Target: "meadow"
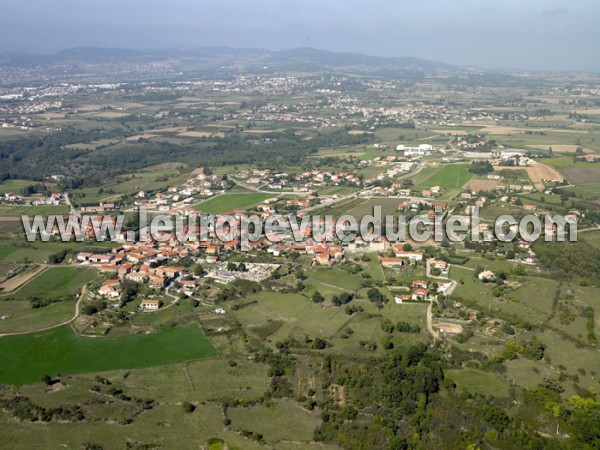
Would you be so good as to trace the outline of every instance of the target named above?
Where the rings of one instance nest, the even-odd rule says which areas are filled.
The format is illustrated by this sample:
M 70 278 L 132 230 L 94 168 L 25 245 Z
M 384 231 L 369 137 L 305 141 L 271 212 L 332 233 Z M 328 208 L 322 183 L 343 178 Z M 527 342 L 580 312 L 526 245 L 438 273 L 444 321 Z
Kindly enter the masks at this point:
M 22 215 L 34 216 L 35 215 L 41 215 L 45 216 L 50 215 L 63 215 L 68 214 L 69 210 L 68 206 L 64 205 L 59 205 L 57 206 L 49 205 L 29 206 L 23 205 L 0 205 L 0 217 L 19 217 Z
M 25 188 L 31 185 L 36 183 L 30 180 L 23 180 L 15 179 L 13 180 L 6 180 L 0 183 L 0 194 L 13 193 L 18 195 L 21 189 Z
M 209 214 L 219 214 L 232 211 L 236 209 L 248 209 L 269 198 L 277 197 L 276 193 L 271 194 L 263 193 L 227 193 L 209 199 L 194 206 L 194 209 Z
M 450 165 L 446 165 L 442 167 L 427 178 L 420 180 L 418 186 L 425 188 L 435 186 L 439 186 L 446 189 L 459 189 L 469 181 L 474 175 L 468 171 L 469 166 L 466 164 L 452 164 Z
M 24 299 L 41 298 L 54 300 L 76 298 L 84 284 L 96 278 L 96 272 L 93 270 L 88 270 L 71 267 L 54 267 L 47 270 L 26 284 L 14 294 L 15 297 Z
M 216 355 L 216 351 L 197 326 L 185 326 L 172 328 L 155 334 L 99 338 L 78 337 L 69 326 L 64 326 L 48 332 L 0 338 L 0 352 L 3 356 L 3 363 L 0 367 L 0 383 L 15 384 L 19 385 L 38 382 L 42 375 L 70 374 L 154 366 L 201 358 Z M 156 348 L 162 349 L 157 353 Z

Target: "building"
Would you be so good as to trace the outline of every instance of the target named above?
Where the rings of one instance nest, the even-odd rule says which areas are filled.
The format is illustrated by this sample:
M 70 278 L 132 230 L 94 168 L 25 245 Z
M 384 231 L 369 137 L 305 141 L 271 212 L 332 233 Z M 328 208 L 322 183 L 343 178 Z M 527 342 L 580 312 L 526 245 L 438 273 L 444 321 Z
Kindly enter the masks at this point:
M 151 300 L 147 299 L 142 301 L 140 305 L 140 309 L 147 311 L 158 310 L 161 304 L 160 300 Z
M 426 289 L 418 288 L 413 291 L 412 295 L 412 299 L 415 300 L 429 300 L 429 293 Z
M 496 276 L 495 276 L 494 272 L 487 270 L 489 271 L 484 271 L 479 274 L 478 277 L 481 281 L 487 282 L 495 280 Z
M 390 268 L 402 268 L 405 263 L 404 259 L 398 258 L 393 258 L 381 257 L 380 260 L 382 266 Z
M 394 248 L 394 253 L 397 258 L 405 258 L 410 260 L 411 261 L 422 261 L 423 259 L 423 252 L 413 251 L 404 251 L 402 245 L 395 245 Z

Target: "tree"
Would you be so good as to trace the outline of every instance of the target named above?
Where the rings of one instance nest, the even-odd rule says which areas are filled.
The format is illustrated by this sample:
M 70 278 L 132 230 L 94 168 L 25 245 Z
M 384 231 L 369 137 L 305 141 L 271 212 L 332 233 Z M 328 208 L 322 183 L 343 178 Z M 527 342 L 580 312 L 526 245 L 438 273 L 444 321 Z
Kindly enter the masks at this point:
M 322 303 L 325 299 L 322 294 L 318 291 L 315 291 L 312 295 L 312 301 L 315 303 Z
M 413 248 L 411 244 L 407 242 L 408 243 L 404 243 L 403 247 L 403 251 L 404 251 L 408 252 L 413 250 Z
M 196 408 L 193 404 L 186 401 L 187 402 L 184 402 L 182 406 L 185 413 L 192 413 L 194 412 Z
M 52 378 L 50 375 L 46 374 L 45 374 L 41 377 L 41 381 L 45 384 L 48 385 L 48 386 L 52 384 Z

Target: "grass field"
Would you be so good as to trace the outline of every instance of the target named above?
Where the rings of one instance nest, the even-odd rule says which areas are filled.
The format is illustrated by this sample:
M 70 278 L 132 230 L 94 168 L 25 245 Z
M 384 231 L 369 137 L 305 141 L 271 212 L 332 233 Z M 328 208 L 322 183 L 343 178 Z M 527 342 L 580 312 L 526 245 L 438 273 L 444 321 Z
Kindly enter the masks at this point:
M 25 384 L 37 382 L 43 374 L 55 375 L 59 373 L 66 374 L 155 366 L 181 361 L 197 359 L 215 355 L 216 351 L 196 326 L 177 327 L 155 334 L 96 339 L 77 337 L 68 325 L 45 333 L 0 338 L 0 352 L 3 356 L 3 362 L 0 368 L 0 383 L 15 384 Z
M 277 193 L 270 194 L 264 193 L 233 193 L 231 194 L 223 194 L 205 201 L 195 206 L 194 209 L 210 214 L 218 214 L 231 211 L 235 209 L 246 209 L 256 205 L 257 204 L 266 199 L 276 197 Z
M 68 214 L 69 210 L 68 206 L 64 205 L 55 206 L 51 205 L 30 206 L 20 205 L 16 206 L 8 205 L 0 205 L 0 217 L 18 217 L 22 215 L 31 215 L 29 216 L 38 215 L 63 215 Z
M 17 249 L 15 248 L 0 248 L 0 260 L 4 259 L 11 254 Z
M 30 299 L 35 297 L 49 299 L 60 299 L 75 298 L 84 284 L 95 278 L 96 274 L 94 270 L 83 270 L 72 267 L 54 267 L 42 273 L 21 288 L 15 295 L 18 298 Z
M 253 430 L 262 434 L 268 444 L 275 444 L 282 440 L 302 441 L 307 442 L 312 440 L 313 432 L 320 422 L 319 416 L 302 409 L 286 400 L 275 401 L 272 405 L 260 405 L 248 408 L 229 408 L 226 415 L 232 420 L 232 428 L 239 430 Z
M 121 139 L 102 139 L 98 140 L 85 143 L 81 143 L 69 144 L 64 147 L 68 149 L 91 150 L 95 150 L 101 147 L 105 147 L 119 143 Z
M 426 187 L 439 186 L 446 189 L 459 189 L 474 176 L 468 170 L 468 164 L 450 164 L 442 167 L 432 175 L 419 183 L 419 187 Z
M 496 397 L 508 397 L 508 383 L 497 375 L 476 370 L 467 369 L 465 370 L 451 370 L 446 372 L 447 376 L 453 380 L 459 389 L 471 393 L 479 393 L 485 395 L 490 395 Z
M 19 300 L 4 300 L 0 301 L 0 316 L 9 317 L 0 321 L 0 333 L 11 333 L 42 329 L 60 324 L 65 322 L 74 316 L 75 299 L 72 300 L 53 303 L 45 307 L 33 309 L 28 302 Z
M 28 180 L 6 180 L 0 184 L 0 193 L 4 194 L 9 193 L 19 194 L 20 190 L 35 183 L 35 182 Z

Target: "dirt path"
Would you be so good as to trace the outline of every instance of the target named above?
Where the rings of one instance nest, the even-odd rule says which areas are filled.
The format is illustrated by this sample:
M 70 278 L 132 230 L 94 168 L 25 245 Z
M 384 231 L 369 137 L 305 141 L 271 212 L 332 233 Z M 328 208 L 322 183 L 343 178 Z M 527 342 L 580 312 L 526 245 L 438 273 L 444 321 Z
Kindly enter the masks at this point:
M 440 338 L 439 334 L 433 327 L 432 303 L 433 302 L 430 302 L 427 309 L 427 326 L 429 333 L 433 336 L 434 340 L 435 342 L 435 340 Z
M 2 288 L 2 292 L 1 296 L 7 295 L 19 289 L 43 272 L 49 268 L 45 265 L 41 265 L 34 270 L 21 275 L 18 275 L 7 280 L 1 284 L 0 283 L 0 288 Z
M 74 314 L 72 318 L 68 320 L 58 324 L 38 329 L 19 332 L 9 333 L 0 334 L 0 338 L 7 336 L 12 336 L 23 335 L 41 332 L 47 331 L 69 324 L 78 318 L 80 313 L 80 305 L 87 292 L 87 285 L 83 285 L 80 295 L 75 305 Z

